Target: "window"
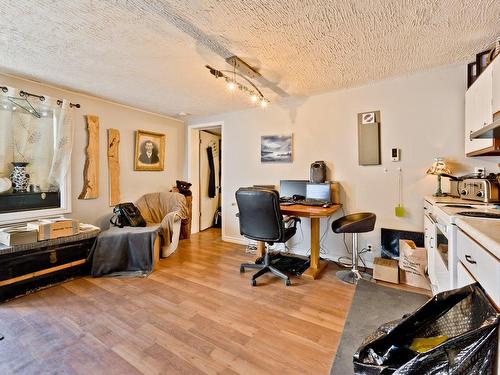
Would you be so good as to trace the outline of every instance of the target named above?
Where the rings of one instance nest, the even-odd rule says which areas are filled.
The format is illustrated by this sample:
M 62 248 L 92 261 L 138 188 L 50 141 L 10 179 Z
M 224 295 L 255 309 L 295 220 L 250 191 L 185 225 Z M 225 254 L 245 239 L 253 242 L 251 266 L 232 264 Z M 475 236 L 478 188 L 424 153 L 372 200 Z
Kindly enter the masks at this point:
M 70 183 L 69 168 L 71 155 L 73 127 L 69 102 L 32 94 L 9 87 L 0 87 L 0 223 L 23 220 L 55 214 L 70 212 Z

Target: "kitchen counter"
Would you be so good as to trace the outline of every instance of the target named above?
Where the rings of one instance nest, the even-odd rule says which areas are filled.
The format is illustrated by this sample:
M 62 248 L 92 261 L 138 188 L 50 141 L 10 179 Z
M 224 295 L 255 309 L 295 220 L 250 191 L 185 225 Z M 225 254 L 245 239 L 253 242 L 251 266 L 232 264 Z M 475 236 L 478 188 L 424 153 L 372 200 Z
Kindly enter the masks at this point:
M 458 218 L 456 221 L 456 225 L 497 258 L 500 259 L 500 220 L 483 219 L 475 218 Z
M 425 196 L 424 198 L 425 200 L 433 205 L 436 204 L 459 204 L 478 205 L 482 205 L 482 204 L 486 205 L 487 204 L 479 201 L 467 200 L 460 198 L 449 196 L 438 197 L 432 196 Z

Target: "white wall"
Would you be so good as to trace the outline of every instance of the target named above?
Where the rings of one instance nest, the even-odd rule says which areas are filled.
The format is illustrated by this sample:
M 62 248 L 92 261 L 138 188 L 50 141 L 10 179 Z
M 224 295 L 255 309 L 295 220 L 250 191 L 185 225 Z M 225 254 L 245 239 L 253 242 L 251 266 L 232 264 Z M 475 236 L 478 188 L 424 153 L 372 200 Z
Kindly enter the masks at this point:
M 120 175 L 121 202 L 134 201 L 145 193 L 159 191 L 168 191 L 175 183 L 175 179 L 184 179 L 185 147 L 185 127 L 183 122 L 163 116 L 153 114 L 106 101 L 93 97 L 64 90 L 22 79 L 0 74 L 0 85 L 8 85 L 34 93 L 60 98 L 67 98 L 72 102 L 81 104 L 81 109 L 75 109 L 75 138 L 71 164 L 72 174 L 72 216 L 79 219 L 83 222 L 107 226 L 107 220 L 113 209 L 109 207 L 108 188 L 107 157 L 107 128 L 115 128 L 120 130 Z M 99 198 L 91 200 L 77 200 L 83 185 L 83 171 L 85 159 L 85 150 L 87 143 L 86 127 L 84 115 L 89 114 L 98 116 L 100 121 L 100 159 Z M 137 129 L 146 130 L 166 134 L 166 142 L 165 169 L 161 172 L 133 171 L 133 160 L 135 140 L 135 133 Z
M 326 160 L 331 171 L 331 179 L 339 181 L 345 191 L 342 198 L 345 212 L 371 211 L 377 214 L 376 231 L 360 236 L 360 246 L 370 243 L 375 245 L 375 256 L 380 250 L 380 227 L 422 231 L 422 198 L 433 193 L 436 187 L 436 177 L 424 174 L 436 156 L 442 156 L 451 162 L 453 173 L 460 175 L 471 171 L 474 166 L 484 166 L 491 171 L 498 172 L 498 158 L 467 159 L 464 155 L 464 100 L 466 71 L 464 66 L 455 65 L 374 83 L 370 85 L 303 98 L 294 98 L 282 103 L 272 104 L 265 110 L 258 108 L 189 120 L 190 125 L 215 121 L 224 121 L 223 164 L 223 207 L 224 239 L 240 241 L 234 194 L 239 187 L 257 184 L 279 184 L 279 179 L 308 179 L 309 164 L 316 160 Z M 382 166 L 359 166 L 357 144 L 357 112 L 381 110 L 381 134 Z M 260 159 L 260 135 L 285 134 L 294 133 L 294 162 L 290 164 L 261 164 Z M 333 234 L 323 219 L 321 233 L 327 233 L 322 246 L 331 258 L 346 254 L 340 235 Z M 294 251 L 303 253 L 309 250 L 309 221 L 303 220 L 303 239 L 299 232 L 289 244 Z M 393 214 L 397 201 L 397 167 L 403 169 L 403 203 L 407 215 L 400 219 Z M 390 160 L 390 147 L 402 148 L 401 162 L 395 163 Z

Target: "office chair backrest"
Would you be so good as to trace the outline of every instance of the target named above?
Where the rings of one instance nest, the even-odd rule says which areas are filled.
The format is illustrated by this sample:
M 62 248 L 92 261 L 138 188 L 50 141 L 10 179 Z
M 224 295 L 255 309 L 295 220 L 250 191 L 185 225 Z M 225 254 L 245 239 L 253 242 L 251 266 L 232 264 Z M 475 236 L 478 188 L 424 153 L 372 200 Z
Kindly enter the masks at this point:
M 279 195 L 277 191 L 269 189 L 259 188 L 240 188 L 235 194 L 239 212 L 240 232 L 245 237 L 255 240 L 269 242 L 280 242 L 284 236 L 284 225 L 279 203 Z

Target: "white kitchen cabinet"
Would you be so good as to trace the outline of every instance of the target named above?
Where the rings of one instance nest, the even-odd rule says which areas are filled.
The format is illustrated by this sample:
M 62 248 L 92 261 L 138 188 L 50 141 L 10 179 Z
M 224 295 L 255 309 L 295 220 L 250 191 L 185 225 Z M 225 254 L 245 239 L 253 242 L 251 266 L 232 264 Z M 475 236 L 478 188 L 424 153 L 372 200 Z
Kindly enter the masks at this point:
M 465 152 L 467 156 L 475 156 L 498 155 L 500 152 L 500 139 L 496 138 L 480 139 L 470 139 L 470 134 L 481 129 L 485 126 L 490 125 L 493 121 L 493 115 L 500 110 L 500 58 L 496 58 L 481 74 L 469 88 L 465 94 Z
M 472 276 L 476 280 L 480 283 L 486 292 L 497 306 L 500 306 L 500 260 L 498 259 L 486 249 L 467 235 L 462 230 L 458 230 L 457 237 L 457 251 L 459 260 Z
M 492 62 L 492 113 L 494 114 L 500 111 L 500 55 Z
M 483 126 L 491 124 L 493 120 L 492 104 L 493 100 L 493 69 L 498 63 L 497 58 L 492 64 L 488 66 L 466 92 L 465 99 L 465 152 L 468 154 L 493 147 L 494 139 L 470 139 L 470 134 L 475 131 L 480 130 Z
M 458 262 L 457 269 L 457 288 L 460 288 L 467 285 L 475 283 L 476 281 L 473 277 L 461 262 Z

